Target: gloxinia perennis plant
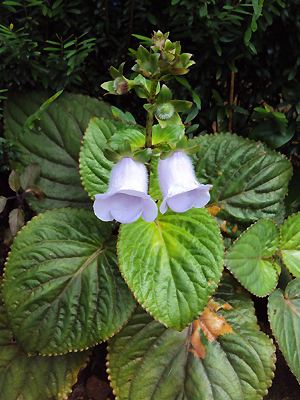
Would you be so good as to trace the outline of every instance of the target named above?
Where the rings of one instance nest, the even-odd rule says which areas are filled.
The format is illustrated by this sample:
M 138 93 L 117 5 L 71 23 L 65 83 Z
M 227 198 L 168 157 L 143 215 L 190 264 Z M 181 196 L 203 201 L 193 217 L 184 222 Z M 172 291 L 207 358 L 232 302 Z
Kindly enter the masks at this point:
M 45 203 L 32 202 L 40 213 L 16 236 L 7 260 L 2 287 L 4 304 L 0 296 L 0 400 L 48 400 L 66 398 L 80 368 L 85 365 L 90 353 L 85 350 L 109 339 L 108 373 L 117 400 L 172 400 L 183 398 L 190 400 L 263 400 L 271 384 L 275 363 L 275 348 L 269 337 L 259 329 L 252 298 L 269 296 L 268 311 L 271 329 L 292 371 L 300 382 L 300 319 L 300 213 L 291 216 L 279 226 L 285 214 L 284 201 L 291 172 L 289 160 L 262 144 L 228 133 L 206 134 L 190 140 L 197 127 L 190 124 L 200 106 L 197 96 L 186 79 L 182 77 L 193 63 L 190 53 L 182 53 L 180 43 L 170 41 L 167 34 L 155 32 L 151 38 L 137 37 L 143 42 L 136 51 L 130 50 L 136 61 L 131 72 L 126 75 L 125 66 L 109 68 L 113 80 L 102 85 L 110 94 L 119 95 L 134 92 L 145 101 L 146 126 L 137 123 L 132 115 L 93 99 L 83 100 L 83 96 L 65 97 L 42 111 L 41 129 L 44 137 L 55 137 L 59 129 L 63 143 L 79 143 L 80 128 L 91 118 L 83 138 L 80 154 L 80 173 L 83 186 L 94 201 L 94 210 L 76 208 L 87 204 L 87 197 L 77 185 L 77 169 L 75 163 L 60 165 L 64 149 L 53 140 L 47 140 L 47 146 L 53 146 L 58 162 L 50 173 L 63 173 L 57 178 L 47 179 L 50 162 L 47 149 L 45 163 L 41 164 L 41 176 L 47 198 Z M 24 109 L 18 95 L 7 108 L 6 125 L 11 138 L 17 129 L 25 164 L 31 148 L 35 158 L 39 148 L 30 129 L 24 136 L 20 123 L 28 111 L 36 112 L 37 96 L 32 97 Z M 173 98 L 172 78 L 190 92 L 195 103 Z M 69 187 L 76 196 L 73 208 L 69 207 L 71 194 L 62 202 L 58 196 L 61 187 Z M 213 183 L 212 206 L 204 209 L 210 198 L 211 185 L 206 183 Z M 103 221 L 118 220 L 122 225 L 98 221 L 94 214 Z M 29 377 L 35 377 L 29 385 L 23 385 Z M 98 105 L 108 110 L 99 115 Z M 66 116 L 69 129 L 61 120 Z M 188 114 L 182 122 L 182 113 Z

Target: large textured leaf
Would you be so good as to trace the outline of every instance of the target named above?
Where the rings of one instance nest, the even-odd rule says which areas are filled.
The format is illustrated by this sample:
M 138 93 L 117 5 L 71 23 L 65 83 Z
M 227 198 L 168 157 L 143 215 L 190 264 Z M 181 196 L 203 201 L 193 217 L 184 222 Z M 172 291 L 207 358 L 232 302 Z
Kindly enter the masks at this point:
M 217 294 L 216 301 L 227 304 L 227 311 L 223 311 L 223 315 L 232 327 L 234 332 L 219 337 L 212 341 L 205 340 L 204 334 L 199 330 L 199 336 L 205 347 L 205 355 L 201 358 L 191 352 L 191 331 L 188 327 L 181 332 L 166 328 L 158 322 L 154 320 L 140 309 L 134 314 L 128 323 L 109 343 L 108 370 L 112 386 L 118 400 L 180 400 L 257 400 L 262 399 L 271 383 L 274 366 L 274 347 L 268 337 L 258 329 L 254 315 L 252 303 L 242 292 L 239 287 L 231 294 L 227 292 L 224 298 L 221 293 Z M 228 303 L 233 308 L 229 310 Z
M 200 147 L 196 157 L 196 169 L 198 177 L 203 183 L 212 183 L 211 201 L 217 203 L 222 209 L 224 218 L 231 218 L 246 222 L 254 221 L 261 218 L 277 216 L 287 191 L 288 182 L 292 174 L 292 169 L 290 163 L 284 156 L 269 149 L 263 144 L 239 137 L 228 133 L 228 134 L 209 135 L 201 136 L 197 141 Z
M 88 358 L 88 352 L 75 353 L 62 356 L 51 357 L 37 356 L 27 356 L 15 340 L 12 332 L 9 327 L 9 323 L 1 298 L 0 301 L 0 396 L 1 400 L 52 400 L 56 399 L 61 400 L 66 399 L 67 395 L 76 381 L 78 372 L 85 364 Z
M 37 184 L 45 194 L 46 198 L 42 200 L 38 200 L 33 197 L 29 198 L 30 205 L 37 211 L 66 206 L 81 207 L 86 204 L 88 198 L 81 185 L 78 170 L 78 161 L 81 138 L 83 133 L 92 117 L 111 116 L 109 106 L 102 102 L 87 96 L 68 94 L 63 95 L 42 112 L 40 120 L 36 120 L 32 129 L 24 127 L 27 118 L 37 111 L 43 102 L 50 96 L 46 93 L 34 92 L 27 94 L 15 94 L 10 96 L 5 109 L 5 136 L 16 144 L 20 150 L 20 161 L 24 166 L 35 163 L 41 167 L 41 175 Z
M 280 268 L 273 258 L 278 248 L 279 240 L 278 230 L 274 222 L 270 220 L 260 220 L 245 231 L 229 249 L 226 255 L 225 260 L 226 265 L 244 287 L 252 293 L 258 296 L 265 296 L 273 291 L 277 284 Z
M 289 217 L 284 223 L 281 228 L 281 238 L 280 247 L 283 260 L 285 264 L 291 273 L 296 277 L 300 277 L 300 212 Z
M 291 370 L 300 384 L 300 343 L 299 339 L 300 335 L 300 279 L 298 278 L 288 284 L 284 294 L 279 288 L 269 296 L 268 313 L 272 331 L 287 362 Z
M 119 266 L 124 278 L 140 304 L 158 320 L 170 327 L 180 330 L 199 315 L 207 303 L 209 298 L 213 293 L 219 281 L 223 267 L 223 247 L 219 230 L 216 223 L 206 210 L 195 209 L 183 214 L 169 213 L 158 218 L 154 223 L 148 223 L 140 220 L 135 223 L 121 226 L 118 245 Z
M 134 300 L 119 273 L 116 260 L 115 241 L 112 236 L 110 224 L 101 223 L 90 211 L 77 209 L 60 209 L 49 211 L 34 218 L 19 234 L 15 240 L 5 269 L 4 298 L 14 333 L 27 352 L 39 352 L 43 354 L 63 353 L 76 349 L 84 349 L 110 337 L 124 324 L 129 317 L 135 305 Z

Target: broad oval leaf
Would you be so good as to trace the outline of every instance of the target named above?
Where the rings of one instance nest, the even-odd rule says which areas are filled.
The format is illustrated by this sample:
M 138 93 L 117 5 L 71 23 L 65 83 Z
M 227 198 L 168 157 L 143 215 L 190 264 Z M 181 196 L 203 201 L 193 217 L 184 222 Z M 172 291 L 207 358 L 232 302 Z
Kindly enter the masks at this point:
M 241 297 L 241 288 L 237 288 L 233 296 L 224 298 L 218 293 L 214 299 L 222 304 L 227 311 L 220 312 L 233 329 L 232 333 L 225 334 L 212 341 L 207 340 L 202 330 L 197 331 L 191 335 L 191 329 L 187 328 L 180 332 L 166 328 L 140 309 L 137 310 L 128 323 L 109 343 L 108 366 L 109 377 L 116 396 L 119 400 L 149 400 L 153 399 L 166 400 L 180 399 L 189 400 L 260 400 L 265 395 L 273 377 L 275 350 L 271 340 L 263 333 L 259 331 L 253 311 L 253 304 L 244 293 Z M 198 340 L 205 346 L 205 354 L 200 358 L 191 351 L 192 336 L 198 335 Z
M 281 234 L 280 247 L 283 260 L 285 264 L 291 273 L 296 277 L 300 277 L 300 212 L 291 216 L 285 221 L 281 227 Z
M 299 340 L 300 334 L 300 279 L 296 278 L 288 284 L 284 294 L 279 288 L 271 294 L 269 298 L 268 309 L 268 313 L 272 331 L 287 362 L 291 370 L 300 384 L 300 344 Z
M 201 182 L 214 184 L 211 193 L 211 201 L 221 207 L 224 218 L 239 220 L 243 222 L 249 222 L 268 217 L 272 218 L 278 215 L 287 191 L 288 182 L 292 174 L 292 168 L 290 163 L 284 156 L 269 149 L 265 145 L 229 133 L 213 135 L 205 135 L 195 140 L 199 146 L 199 151 L 195 157 L 197 176 Z
M 118 270 L 115 243 L 111 230 L 111 225 L 100 222 L 90 211 L 79 209 L 57 209 L 41 214 L 33 219 L 18 235 L 13 244 L 5 269 L 4 298 L 14 333 L 26 352 L 47 354 L 58 353 L 84 349 L 110 337 L 126 322 L 134 308 L 135 303 Z
M 84 207 L 89 199 L 81 185 L 78 170 L 78 161 L 81 139 L 90 119 L 95 116 L 102 117 L 111 117 L 110 107 L 103 102 L 82 95 L 64 94 L 42 112 L 31 128 L 25 126 L 26 120 L 37 111 L 50 95 L 41 91 L 23 94 L 12 94 L 8 99 L 5 110 L 5 135 L 11 142 L 15 143 L 20 152 L 20 161 L 23 166 L 37 164 L 40 168 L 40 177 L 36 184 L 45 195 L 45 199 L 39 200 L 32 196 L 28 196 L 28 200 L 32 208 L 38 212 L 53 208 L 69 206 L 76 207 Z
M 38 356 L 28 356 L 16 342 L 13 333 L 9 327 L 9 323 L 2 300 L 0 298 L 0 397 L 4 400 L 54 400 L 52 399 L 64 400 L 76 381 L 79 370 L 85 366 L 89 355 L 87 351 L 61 356 L 52 357 Z
M 225 263 L 227 267 L 245 288 L 257 296 L 266 296 L 274 290 L 277 284 L 280 267 L 273 258 L 278 248 L 279 242 L 279 236 L 277 227 L 273 221 L 265 219 L 257 222 L 245 231 L 234 243 L 229 249 L 225 257 Z
M 223 267 L 223 244 L 217 224 L 205 209 L 195 209 L 182 214 L 169 213 L 165 215 L 160 215 L 156 221 L 149 223 L 140 220 L 135 223 L 121 226 L 118 244 L 119 267 L 125 280 L 136 298 L 145 309 L 158 320 L 170 327 L 180 330 L 199 315 L 207 303 L 217 286 L 220 279 Z

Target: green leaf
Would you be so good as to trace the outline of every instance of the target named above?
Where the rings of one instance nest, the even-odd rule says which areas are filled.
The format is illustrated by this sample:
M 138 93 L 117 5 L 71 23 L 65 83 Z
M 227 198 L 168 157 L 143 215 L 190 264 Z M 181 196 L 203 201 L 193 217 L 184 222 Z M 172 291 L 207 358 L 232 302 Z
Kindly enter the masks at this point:
M 135 305 L 134 301 L 118 271 L 115 243 L 111 230 L 111 225 L 100 222 L 90 211 L 77 209 L 58 209 L 41 214 L 28 223 L 15 239 L 6 266 L 4 288 L 3 294 L 14 333 L 24 349 L 28 352 L 47 354 L 60 353 L 87 348 L 113 335 L 128 319 Z
M 29 116 L 25 122 L 24 126 L 30 130 L 34 129 L 34 124 L 41 119 L 43 112 L 60 96 L 63 92 L 63 90 L 60 90 L 50 97 L 44 101 L 38 109 L 38 110 Z
M 139 302 L 152 315 L 167 326 L 180 330 L 199 315 L 217 286 L 220 279 L 223 267 L 223 246 L 218 227 L 214 219 L 203 209 L 195 209 L 182 214 L 169 213 L 162 216 L 152 223 L 148 223 L 141 220 L 131 224 L 121 226 L 118 244 L 119 267 L 125 280 Z
M 79 370 L 85 366 L 89 355 L 87 351 L 79 353 L 69 354 L 64 356 L 54 357 L 28 356 L 16 342 L 13 334 L 9 326 L 9 322 L 2 299 L 0 297 L 0 388 L 1 398 L 7 400 L 51 400 L 55 399 L 64 400 L 76 381 Z
M 210 192 L 212 203 L 216 203 L 222 210 L 224 219 L 240 220 L 245 223 L 255 221 L 261 218 L 274 218 L 280 212 L 280 208 L 286 194 L 289 180 L 292 174 L 291 164 L 284 156 L 269 149 L 261 143 L 254 142 L 232 134 L 225 133 L 214 135 L 204 135 L 194 141 L 200 146 L 196 158 L 195 156 L 197 176 L 201 182 L 213 184 L 213 188 Z
M 153 126 L 152 130 L 153 140 L 152 138 L 153 145 L 156 145 L 160 143 L 176 143 L 184 137 L 184 134 L 185 130 L 184 125 L 170 125 L 163 128 L 158 124 L 157 124 Z
M 35 356 L 28 356 L 16 342 L 13 334 L 9 326 L 9 322 L 1 297 L 0 299 L 0 387 L 1 399 L 10 400 L 51 400 L 55 399 L 60 400 L 64 400 L 77 380 L 78 371 L 85 366 L 89 355 L 88 351 L 53 357 Z
M 289 217 L 284 223 L 281 227 L 281 234 L 280 247 L 283 261 L 291 273 L 296 277 L 300 277 L 300 212 Z
M 165 328 L 140 309 L 137 310 L 128 323 L 109 343 L 108 371 L 112 386 L 116 395 L 119 400 L 148 400 L 152 399 L 167 400 L 174 399 L 197 400 L 260 400 L 265 395 L 273 377 L 275 350 L 269 337 L 261 332 L 255 322 L 250 325 L 245 320 L 249 314 L 249 306 L 251 318 L 255 320 L 252 302 L 244 295 L 241 301 L 241 289 L 237 287 L 235 296 L 224 299 L 218 294 L 217 302 L 228 302 L 234 309 L 221 312 L 233 329 L 233 333 L 220 336 L 216 340 L 208 341 L 200 330 L 199 338 L 205 347 L 205 355 L 202 359 L 191 352 L 191 331 L 188 327 L 181 332 Z
M 48 209 L 67 206 L 78 207 L 85 207 L 89 199 L 81 185 L 78 170 L 78 157 L 82 135 L 92 116 L 111 116 L 109 106 L 104 103 L 86 96 L 69 94 L 63 94 L 40 115 L 40 119 L 33 129 L 24 129 L 24 124 L 28 117 L 34 113 L 49 96 L 47 93 L 33 92 L 26 94 L 18 93 L 10 96 L 5 108 L 5 136 L 21 150 L 20 159 L 22 166 L 36 164 L 40 166 L 41 172 L 37 185 L 46 196 L 44 200 L 38 200 L 33 196 L 27 197 L 31 207 L 38 212 Z
M 143 146 L 144 146 L 145 141 L 145 137 L 144 133 L 140 130 L 136 128 L 126 128 L 126 125 L 125 128 L 126 129 L 119 127 L 116 133 L 111 137 L 110 144 L 117 147 L 122 146 L 125 141 L 129 142 L 129 143 L 131 147 L 133 151 L 134 150 Z
M 80 154 L 80 173 L 82 180 L 82 184 L 92 199 L 96 193 L 104 193 L 107 189 L 110 175 L 113 164 L 108 154 L 108 148 L 111 148 L 118 152 L 124 148 L 124 144 L 127 143 L 127 147 L 134 152 L 143 146 L 145 141 L 144 133 L 136 127 L 127 127 L 127 125 L 121 124 L 110 120 L 94 118 L 90 122 L 84 138 L 82 148 Z
M 225 259 L 225 263 L 228 268 L 245 288 L 257 296 L 265 296 L 273 291 L 277 284 L 280 267 L 273 258 L 277 250 L 279 242 L 278 230 L 274 222 L 270 220 L 260 220 L 247 229 L 228 250 Z
M 84 137 L 82 147 L 80 153 L 80 173 L 83 186 L 92 199 L 96 193 L 104 193 L 107 189 L 110 175 L 113 163 L 106 158 L 106 148 L 109 144 L 116 148 L 122 145 L 125 140 L 129 142 L 133 150 L 138 147 L 144 145 L 144 136 L 142 132 L 135 128 L 126 128 L 126 125 L 120 124 L 116 122 L 104 119 L 94 118 L 90 121 Z
M 259 107 L 254 108 L 252 119 L 254 123 L 254 127 L 250 131 L 249 136 L 251 139 L 260 140 L 266 143 L 273 148 L 277 148 L 282 146 L 288 142 L 293 136 L 295 132 L 293 128 L 288 126 L 288 120 L 284 114 L 280 112 L 273 112 L 265 106 L 265 108 Z
M 298 278 L 292 281 L 288 284 L 284 293 L 279 289 L 272 293 L 269 298 L 268 311 L 269 319 L 273 333 L 286 360 L 291 370 L 300 384 L 300 344 L 299 340 L 300 334 L 300 279 Z

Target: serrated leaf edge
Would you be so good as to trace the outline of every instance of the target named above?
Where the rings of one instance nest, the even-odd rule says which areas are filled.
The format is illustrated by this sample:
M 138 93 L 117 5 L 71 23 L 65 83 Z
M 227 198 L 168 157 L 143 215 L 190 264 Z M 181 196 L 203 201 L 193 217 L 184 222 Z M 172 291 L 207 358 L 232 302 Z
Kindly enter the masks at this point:
M 286 358 L 284 353 L 281 349 L 281 346 L 280 346 L 277 334 L 275 334 L 274 329 L 273 331 L 271 323 L 270 306 L 270 301 L 268 298 L 267 311 L 268 321 L 271 328 L 272 335 L 273 335 L 275 339 L 279 349 L 282 354 L 290 371 L 293 375 L 299 384 L 300 384 L 300 379 L 298 379 L 292 370 Z M 277 290 L 281 292 L 281 293 L 284 298 L 285 293 L 282 289 L 278 288 Z
M 285 220 L 281 225 L 279 229 L 279 245 L 280 255 L 283 262 L 286 267 L 291 274 L 293 276 L 297 278 L 300 277 L 300 275 L 298 276 L 294 275 L 292 271 L 290 269 L 285 260 L 285 258 L 282 252 L 283 248 L 282 250 L 283 242 L 282 244 L 283 239 L 283 235 L 282 232 L 283 226 L 287 224 L 290 220 L 297 217 L 298 216 L 300 216 L 300 211 L 297 212 L 292 214 L 288 216 Z
M 274 340 L 261 330 L 256 317 L 256 323 L 254 331 L 255 330 L 265 337 L 265 338 L 270 340 L 271 345 L 273 349 L 271 360 L 271 371 L 270 378 L 266 382 L 266 386 L 267 386 L 265 390 L 260 398 L 261 399 L 267 395 L 273 381 L 275 374 L 277 357 L 276 356 L 276 347 L 274 343 Z M 113 378 L 111 374 L 110 361 L 110 356 L 111 348 L 109 344 L 107 345 L 106 368 L 106 372 L 108 377 L 109 383 L 111 387 L 116 400 L 121 400 L 119 396 L 120 388 L 119 389 L 116 382 Z M 252 304 L 253 302 L 250 297 L 249 299 Z M 253 309 L 255 317 L 255 310 Z M 164 325 L 168 329 L 173 329 L 167 327 Z M 230 333 L 234 335 L 234 332 Z M 160 321 L 155 320 L 159 323 Z M 243 337 L 241 333 L 239 334 Z M 225 351 L 222 349 L 224 353 Z
M 117 334 L 128 322 L 134 312 L 136 307 L 134 307 L 131 313 L 124 323 L 116 330 L 110 335 L 106 336 L 98 342 L 94 343 L 89 346 L 81 348 L 72 348 L 66 351 L 54 353 L 46 353 L 38 352 L 34 354 L 26 352 L 28 356 L 38 355 L 47 357 L 64 355 L 70 353 L 81 352 L 86 351 L 91 348 L 100 344 L 108 340 Z M 49 210 L 34 216 L 31 220 L 26 223 L 17 233 L 14 240 L 17 238 L 21 231 L 31 224 L 31 222 L 41 218 L 44 215 L 50 213 L 54 213 L 59 210 L 59 211 L 72 210 L 75 214 L 79 211 L 89 212 L 88 210 L 81 208 L 77 209 L 70 207 L 66 207 L 62 208 L 57 208 Z M 0 283 L 1 289 L 2 291 L 6 278 L 6 270 L 12 250 L 12 246 L 8 254 L 4 266 L 3 273 L 3 277 Z M 7 310 L 7 306 L 5 302 L 4 297 L 3 300 Z M 7 311 L 8 318 L 10 321 L 10 316 Z M 13 329 L 11 328 L 12 332 L 14 333 Z
M 173 327 L 170 327 L 167 325 L 162 321 L 153 315 L 153 313 L 141 302 L 133 291 L 130 287 L 126 278 L 124 274 L 119 265 L 120 264 L 118 261 L 119 270 L 123 279 L 128 287 L 133 296 L 136 301 L 154 320 L 159 322 L 164 326 L 167 328 L 177 330 L 179 330 Z M 208 215 L 213 219 L 216 226 L 217 227 L 220 239 L 221 239 L 222 251 L 223 256 L 224 256 L 224 252 L 225 250 L 223 237 L 220 230 L 219 226 L 217 223 L 215 218 L 211 216 L 205 207 L 204 209 L 206 210 L 207 214 Z M 214 292 L 210 295 L 207 302 L 212 298 L 221 280 L 223 271 L 224 269 L 224 264 L 218 282 L 215 282 L 214 288 Z M 117 243 L 117 255 L 119 261 L 119 236 L 122 228 L 122 224 L 119 231 L 119 233 Z M 204 308 L 197 312 L 197 313 L 194 317 L 195 320 L 201 313 L 204 309 L 205 305 Z M 180 331 L 181 331 L 193 321 L 190 321 L 186 326 L 180 329 Z M 224 259 L 223 257 L 223 261 L 224 263 Z
M 239 240 L 242 236 L 243 236 L 255 225 L 261 221 L 271 221 L 275 226 L 277 231 L 278 243 L 279 241 L 279 228 L 277 224 L 270 218 L 265 218 L 255 221 L 244 230 L 233 242 L 229 248 L 225 251 L 224 258 L 224 264 L 226 268 L 234 277 L 240 284 L 243 288 L 244 288 L 249 292 L 257 297 L 262 298 L 263 298 L 269 295 L 274 291 L 277 286 L 278 282 L 278 278 L 276 282 L 276 283 L 272 289 L 264 295 L 259 295 L 248 288 L 247 289 L 244 285 L 236 275 L 231 269 L 226 262 L 226 258 L 229 251 Z

